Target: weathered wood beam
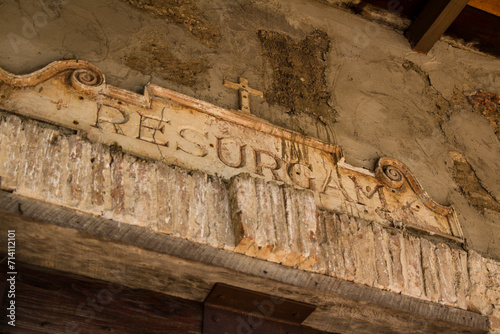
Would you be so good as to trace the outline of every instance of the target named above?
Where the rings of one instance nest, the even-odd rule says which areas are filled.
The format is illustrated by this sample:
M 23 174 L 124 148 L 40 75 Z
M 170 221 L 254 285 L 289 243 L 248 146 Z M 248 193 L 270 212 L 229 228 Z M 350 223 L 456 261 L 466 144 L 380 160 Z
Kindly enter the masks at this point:
M 421 12 L 406 31 L 406 35 L 415 51 L 427 53 L 435 43 L 452 23 L 468 3 L 468 0 L 429 0 L 426 4 Z
M 4 316 L 0 320 L 0 333 L 39 333 L 66 334 L 87 333 L 100 334 L 119 333 L 123 334 L 148 333 L 176 334 L 181 333 L 202 334 L 202 316 L 203 308 L 201 303 L 142 289 L 131 289 L 119 284 L 84 277 L 38 267 L 15 263 L 18 274 L 16 281 L 16 327 L 8 325 L 9 318 Z M 7 290 L 3 292 L 1 306 L 4 310 L 8 305 Z
M 50 269 L 20 263 L 16 263 L 16 268 L 19 274 L 16 279 L 16 327 L 8 325 L 9 317 L 0 317 L 0 333 L 20 334 L 33 333 L 69 334 L 84 333 L 102 334 L 117 333 L 123 334 L 146 333 L 179 334 L 177 333 L 202 334 L 203 307 L 202 303 L 144 289 L 132 289 L 116 283 L 94 279 Z M 0 306 L 4 309 L 8 307 L 7 288 L 0 292 Z M 302 334 L 329 334 L 303 326 L 300 329 Z M 0 272 L 1 284 L 6 281 L 5 272 Z
M 429 332 L 444 333 L 488 333 L 488 319 L 479 314 L 365 286 L 323 275 L 310 273 L 242 255 L 154 232 L 141 227 L 122 224 L 103 218 L 0 191 L 0 235 L 7 235 L 7 230 L 16 229 L 16 259 L 25 263 L 99 279 L 138 289 L 145 289 L 200 302 L 204 300 L 216 282 L 223 283 L 254 291 L 273 295 L 319 306 L 303 324 L 324 331 L 370 333 L 420 332 L 423 327 Z

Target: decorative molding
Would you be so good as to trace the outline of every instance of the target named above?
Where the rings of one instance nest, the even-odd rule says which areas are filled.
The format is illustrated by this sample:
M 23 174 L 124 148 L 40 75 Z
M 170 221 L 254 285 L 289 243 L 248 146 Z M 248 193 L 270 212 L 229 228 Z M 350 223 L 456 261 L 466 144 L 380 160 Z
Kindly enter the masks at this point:
M 57 61 L 40 70 L 26 75 L 15 75 L 0 69 L 0 108 L 10 112 L 76 130 L 91 141 L 120 146 L 123 151 L 144 158 L 164 161 L 170 164 L 219 176 L 227 180 L 243 173 L 259 178 L 311 191 L 318 207 L 376 222 L 385 226 L 410 228 L 462 242 L 463 235 L 453 207 L 441 206 L 430 198 L 407 168 L 401 162 L 387 158 L 380 159 L 375 173 L 344 164 L 342 148 L 280 127 L 247 113 L 225 109 L 153 84 L 147 84 L 142 95 L 106 84 L 105 77 L 96 67 L 86 61 Z
M 455 210 L 453 206 L 445 206 L 441 205 L 432 199 L 429 195 L 423 188 L 418 181 L 404 164 L 394 159 L 385 157 L 378 160 L 376 171 L 377 179 L 393 190 L 400 190 L 406 182 L 413 192 L 418 198 L 420 202 L 424 205 L 426 209 L 438 215 L 446 217 L 449 223 L 452 235 L 456 236 L 463 237 L 463 232 L 457 218 Z M 412 228 L 419 229 L 419 226 L 411 225 Z
M 61 73 L 65 72 L 72 71 L 76 79 L 89 86 L 100 86 L 105 82 L 104 77 L 97 67 L 85 61 L 73 60 L 66 61 L 56 61 L 39 70 L 29 74 L 23 75 L 16 75 L 8 72 L 0 67 L 0 81 L 11 86 L 20 88 L 33 87 L 46 81 Z

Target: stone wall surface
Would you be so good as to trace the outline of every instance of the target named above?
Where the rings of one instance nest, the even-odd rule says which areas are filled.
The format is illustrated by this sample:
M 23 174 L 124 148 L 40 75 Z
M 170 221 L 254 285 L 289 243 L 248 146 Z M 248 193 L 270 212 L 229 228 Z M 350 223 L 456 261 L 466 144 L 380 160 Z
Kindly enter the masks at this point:
M 148 81 L 225 108 L 238 108 L 238 93 L 222 85 L 225 79 L 235 82 L 241 76 L 249 80 L 250 86 L 264 92 L 264 98 L 249 96 L 252 113 L 275 124 L 344 147 L 349 165 L 373 169 L 376 160 L 383 156 L 396 158 L 410 168 L 430 195 L 441 204 L 454 204 L 469 245 L 484 256 L 500 260 L 499 200 L 500 196 L 500 143 L 498 139 L 498 95 L 500 91 L 500 60 L 440 40 L 427 55 L 413 52 L 398 26 L 404 29 L 408 24 L 383 25 L 328 4 L 341 5 L 347 1 L 219 0 L 162 1 L 122 0 L 47 1 L 9 0 L 0 2 L 0 67 L 14 73 L 28 73 L 61 59 L 84 59 L 97 66 L 106 74 L 108 83 L 125 89 L 140 92 Z M 100 207 L 108 205 L 103 197 Z
M 190 171 L 160 162 L 143 160 L 121 152 L 116 148 L 90 142 L 74 132 L 36 121 L 24 119 L 4 112 L 0 114 L 0 189 L 14 192 L 19 195 L 63 206 L 163 233 L 307 271 L 319 273 L 418 298 L 474 311 L 494 317 L 500 317 L 500 263 L 484 257 L 472 250 L 466 251 L 457 244 L 441 239 L 421 236 L 398 229 L 386 227 L 344 214 L 317 209 L 312 192 L 297 189 L 271 181 L 253 178 L 245 173 L 227 180 L 195 171 Z
M 48 1 L 8 0 L 0 2 L 0 68 L 16 74 L 30 73 L 60 59 L 84 59 L 100 68 L 111 85 L 141 93 L 146 83 L 150 82 L 227 109 L 239 109 L 237 91 L 224 86 L 224 79 L 235 82 L 244 76 L 253 88 L 263 92 L 263 98 L 250 96 L 251 113 L 269 122 L 344 148 L 347 164 L 373 170 L 376 161 L 385 155 L 403 162 L 437 203 L 454 205 L 467 242 L 466 251 L 454 243 L 398 229 L 383 227 L 374 222 L 317 208 L 309 192 L 241 174 L 229 180 L 124 154 L 118 147 L 111 147 L 85 140 L 84 134 L 1 113 L 0 130 L 0 189 L 119 221 L 289 266 L 336 277 L 419 298 L 491 315 L 491 326 L 500 329 L 500 141 L 499 128 L 500 60 L 441 39 L 428 54 L 413 53 L 403 33 L 409 21 L 391 13 L 389 26 L 377 23 L 339 7 L 352 1 L 280 0 L 187 0 L 114 0 Z

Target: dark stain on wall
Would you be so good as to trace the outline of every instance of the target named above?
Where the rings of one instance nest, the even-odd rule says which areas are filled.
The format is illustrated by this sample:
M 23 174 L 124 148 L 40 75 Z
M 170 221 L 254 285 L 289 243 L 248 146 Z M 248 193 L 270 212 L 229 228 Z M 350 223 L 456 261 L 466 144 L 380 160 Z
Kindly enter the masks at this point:
M 454 163 L 454 169 L 453 174 L 455 181 L 458 185 L 463 195 L 466 197 L 470 204 L 480 211 L 491 210 L 500 213 L 500 203 L 484 188 L 472 167 L 463 155 L 456 152 L 451 153 Z
M 168 22 L 174 23 L 189 31 L 196 39 L 210 47 L 215 47 L 220 39 L 220 33 L 217 27 L 209 23 L 203 14 L 204 13 L 189 0 L 125 0 L 126 2 L 138 8 L 148 11 L 165 20 Z
M 192 87 L 196 85 L 197 81 L 196 76 L 206 71 L 209 68 L 204 60 L 194 60 L 186 59 L 182 60 L 177 58 L 170 52 L 168 47 L 157 43 L 153 39 L 144 45 L 138 53 L 125 57 L 125 62 L 127 66 L 144 74 L 149 75 L 156 73 L 160 74 L 162 79 L 172 81 L 178 84 Z
M 475 111 L 485 116 L 490 122 L 494 128 L 498 139 L 500 140 L 500 95 L 490 93 L 482 91 L 478 91 L 468 97 L 469 103 L 473 106 Z
M 291 38 L 278 32 L 261 30 L 257 33 L 262 46 L 263 53 L 272 68 L 272 85 L 264 94 L 269 103 L 284 106 L 292 113 L 300 111 L 317 116 L 329 116 L 333 112 L 328 103 L 331 94 L 327 90 L 325 78 L 326 56 L 330 46 L 330 40 L 326 32 L 316 30 L 304 39 L 300 41 L 295 41 Z

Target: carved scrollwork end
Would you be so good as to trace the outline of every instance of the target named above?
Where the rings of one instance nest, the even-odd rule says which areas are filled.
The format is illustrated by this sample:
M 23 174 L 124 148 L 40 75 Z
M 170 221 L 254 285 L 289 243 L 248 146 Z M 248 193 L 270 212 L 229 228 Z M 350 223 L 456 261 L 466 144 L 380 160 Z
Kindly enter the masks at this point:
M 101 74 L 95 72 L 90 69 L 78 69 L 80 70 L 76 70 L 72 73 L 71 80 L 89 86 L 98 86 L 102 84 L 104 80 Z
M 378 163 L 376 171 L 377 178 L 386 185 L 394 189 L 398 189 L 402 187 L 406 176 L 405 171 L 406 168 L 403 164 L 396 160 L 388 158 L 381 158 Z
M 418 181 L 404 164 L 397 160 L 385 157 L 379 159 L 376 170 L 376 175 L 379 181 L 380 181 L 391 189 L 400 189 L 406 181 L 415 194 L 416 194 L 425 206 L 431 210 L 437 213 L 445 216 L 451 213 L 453 210 L 453 206 L 443 206 L 434 201 L 422 187 Z
M 71 84 L 76 90 L 84 92 L 91 94 L 93 93 L 97 93 L 100 88 L 104 86 L 105 81 L 104 76 L 97 68 L 89 64 L 90 66 L 86 68 L 77 69 L 73 71 L 70 77 Z
M 83 87 L 96 87 L 104 84 L 104 76 L 96 67 L 86 61 L 72 60 L 67 60 L 63 61 L 56 61 L 39 70 L 29 74 L 23 75 L 16 75 L 8 72 L 0 68 L 0 81 L 18 88 L 32 87 L 44 82 L 62 73 L 73 71 L 71 79 L 73 85 L 83 85 Z

